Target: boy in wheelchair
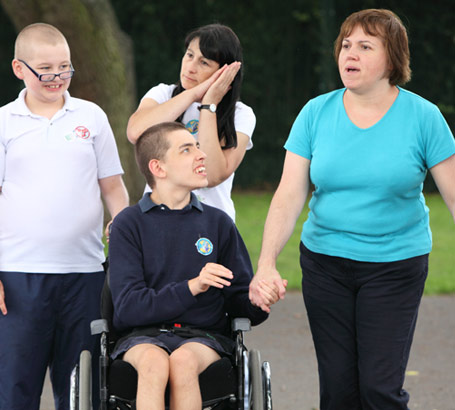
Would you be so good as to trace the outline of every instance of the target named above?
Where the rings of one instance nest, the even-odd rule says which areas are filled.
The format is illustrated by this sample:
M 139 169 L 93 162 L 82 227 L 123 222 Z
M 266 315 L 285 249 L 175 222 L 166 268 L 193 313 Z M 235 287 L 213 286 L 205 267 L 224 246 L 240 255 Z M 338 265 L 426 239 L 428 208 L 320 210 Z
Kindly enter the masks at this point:
M 208 185 L 204 163 L 206 155 L 200 150 L 197 141 L 181 124 L 173 122 L 155 125 L 144 132 L 135 146 L 136 160 L 152 191 L 145 194 L 138 204 L 125 209 L 116 218 L 112 226 L 109 249 L 110 267 L 110 285 L 114 310 L 113 323 L 116 330 L 124 335 L 117 343 L 111 358 L 121 357 L 135 368 L 138 374 L 136 409 L 165 409 L 165 389 L 169 382 L 170 396 L 170 409 L 175 410 L 200 410 L 202 406 L 198 375 L 221 357 L 233 355 L 234 343 L 229 337 L 229 317 L 247 317 L 254 326 L 267 319 L 267 313 L 252 305 L 248 296 L 248 287 L 253 275 L 251 264 L 246 248 L 232 220 L 224 212 L 201 203 L 191 191 Z M 260 291 L 271 304 L 277 301 L 278 295 L 264 283 Z

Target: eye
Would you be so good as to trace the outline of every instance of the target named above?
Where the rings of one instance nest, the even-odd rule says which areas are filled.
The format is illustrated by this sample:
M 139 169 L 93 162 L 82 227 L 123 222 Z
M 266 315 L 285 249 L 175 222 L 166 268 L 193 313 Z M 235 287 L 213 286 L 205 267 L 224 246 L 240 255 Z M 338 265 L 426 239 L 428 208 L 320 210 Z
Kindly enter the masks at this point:
M 372 48 L 371 47 L 367 45 L 363 45 L 360 47 L 364 50 L 368 50 Z
M 58 68 L 62 71 L 69 71 L 71 68 L 69 64 L 64 64 L 62 65 Z

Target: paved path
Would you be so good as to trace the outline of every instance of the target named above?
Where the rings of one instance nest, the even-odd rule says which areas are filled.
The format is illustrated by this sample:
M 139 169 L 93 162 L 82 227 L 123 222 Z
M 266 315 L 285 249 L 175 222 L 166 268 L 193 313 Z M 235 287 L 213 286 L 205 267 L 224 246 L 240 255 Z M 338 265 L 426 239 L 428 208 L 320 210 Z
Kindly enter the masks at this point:
M 260 350 L 263 359 L 271 362 L 272 376 L 272 386 L 274 410 L 318 410 L 318 400 L 317 368 L 313 346 L 301 294 L 297 292 L 287 293 L 286 299 L 275 305 L 269 320 L 246 335 L 246 343 L 249 348 L 256 348 Z M 411 410 L 455 410 L 455 295 L 449 296 L 424 297 L 422 303 L 410 358 L 405 386 L 411 396 L 409 406 Z M 48 383 L 43 394 L 41 410 L 54 410 Z

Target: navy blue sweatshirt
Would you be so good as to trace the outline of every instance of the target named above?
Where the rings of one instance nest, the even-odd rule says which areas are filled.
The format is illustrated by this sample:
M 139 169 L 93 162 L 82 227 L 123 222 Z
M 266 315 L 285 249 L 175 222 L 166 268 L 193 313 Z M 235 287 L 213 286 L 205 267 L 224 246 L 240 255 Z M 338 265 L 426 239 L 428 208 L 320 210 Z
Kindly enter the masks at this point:
M 192 194 L 190 204 L 181 210 L 171 210 L 164 205 L 157 205 L 151 201 L 148 193 L 137 204 L 127 208 L 117 215 L 113 223 L 109 242 L 110 284 L 114 307 L 113 323 L 117 330 L 122 331 L 136 327 L 175 323 L 215 332 L 225 333 L 229 325 L 227 317 L 248 317 L 254 326 L 260 323 L 269 315 L 249 302 L 248 289 L 253 273 L 249 256 L 243 241 L 235 225 L 228 215 L 216 208 L 203 204 Z M 198 276 L 201 270 L 209 262 L 221 264 L 233 272 L 232 284 L 221 289 L 210 287 L 206 292 L 192 296 L 187 281 Z

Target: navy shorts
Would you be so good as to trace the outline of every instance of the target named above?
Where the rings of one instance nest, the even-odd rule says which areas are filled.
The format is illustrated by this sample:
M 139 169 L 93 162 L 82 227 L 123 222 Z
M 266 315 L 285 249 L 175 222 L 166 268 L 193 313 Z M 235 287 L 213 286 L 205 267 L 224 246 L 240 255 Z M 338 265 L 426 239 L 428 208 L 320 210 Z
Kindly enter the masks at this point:
M 218 341 L 203 337 L 195 337 L 187 338 L 179 336 L 172 332 L 165 332 L 155 337 L 143 336 L 136 336 L 126 339 L 117 346 L 111 356 L 112 359 L 116 359 L 133 347 L 140 344 L 153 344 L 165 350 L 170 354 L 183 345 L 190 342 L 199 343 L 209 347 L 216 351 L 221 356 L 231 356 L 231 353 L 226 351 Z

